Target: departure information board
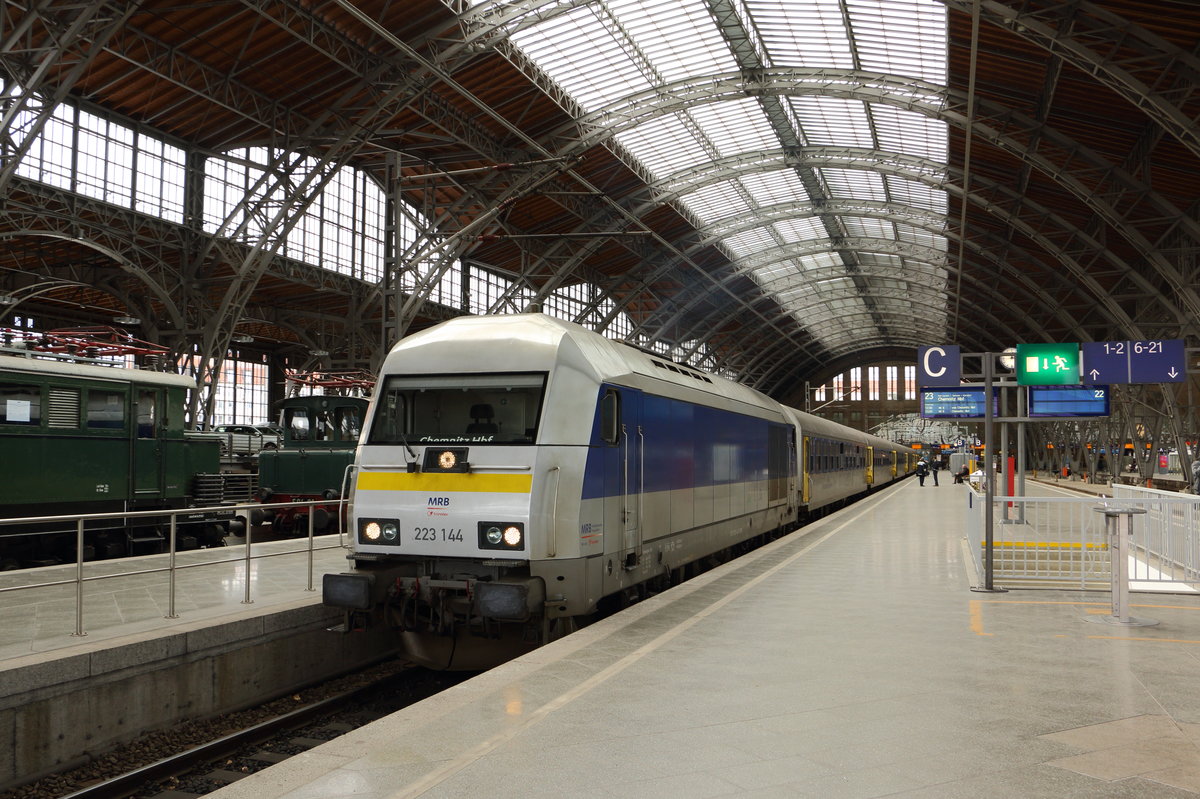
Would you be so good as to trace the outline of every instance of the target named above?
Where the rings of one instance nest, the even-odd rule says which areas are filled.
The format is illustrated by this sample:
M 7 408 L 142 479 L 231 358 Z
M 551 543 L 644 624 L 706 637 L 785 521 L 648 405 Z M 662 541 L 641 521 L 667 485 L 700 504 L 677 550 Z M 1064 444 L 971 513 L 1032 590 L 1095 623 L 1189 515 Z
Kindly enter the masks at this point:
M 984 387 L 961 387 L 954 389 L 921 389 L 920 417 L 925 418 L 985 418 L 986 408 L 984 401 Z M 996 413 L 996 394 L 993 388 L 993 414 Z
M 1028 388 L 1029 393 L 1028 416 L 1033 417 L 1093 417 L 1110 415 L 1109 387 L 1105 385 L 1093 385 L 1089 386 L 1032 386 Z

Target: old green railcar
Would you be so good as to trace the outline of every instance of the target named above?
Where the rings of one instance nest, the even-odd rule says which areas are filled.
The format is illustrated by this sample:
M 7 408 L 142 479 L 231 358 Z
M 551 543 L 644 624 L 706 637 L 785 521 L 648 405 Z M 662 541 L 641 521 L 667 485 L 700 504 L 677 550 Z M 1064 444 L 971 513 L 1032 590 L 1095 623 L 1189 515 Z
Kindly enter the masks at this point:
M 364 398 L 333 396 L 289 397 L 278 404 L 283 440 L 281 449 L 258 453 L 259 497 L 262 502 L 275 503 L 340 499 L 347 467 L 352 464 L 368 402 Z M 275 530 L 303 536 L 308 532 L 308 508 L 276 508 L 251 515 L 252 523 L 270 522 Z M 338 517 L 336 505 L 315 505 L 313 509 L 313 527 L 316 534 L 334 532 Z
M 219 441 L 184 430 L 186 392 L 195 385 L 190 378 L 164 373 L 6 355 L 0 356 L 0 518 L 192 508 L 197 475 L 219 473 Z M 0 562 L 7 568 L 76 559 L 76 540 L 74 523 L 0 525 Z M 117 519 L 87 523 L 84 558 L 113 557 L 162 549 L 166 520 L 132 523 Z M 224 530 L 222 515 L 197 513 L 188 518 L 177 543 L 182 548 L 223 543 Z

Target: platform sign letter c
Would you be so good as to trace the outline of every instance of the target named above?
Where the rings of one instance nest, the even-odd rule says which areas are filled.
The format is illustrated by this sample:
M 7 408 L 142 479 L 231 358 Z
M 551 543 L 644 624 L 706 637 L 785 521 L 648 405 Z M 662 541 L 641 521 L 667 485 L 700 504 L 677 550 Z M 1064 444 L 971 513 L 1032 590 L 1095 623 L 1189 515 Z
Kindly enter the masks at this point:
M 958 345 L 936 345 L 918 348 L 918 385 L 935 387 L 959 386 L 961 382 L 961 353 Z

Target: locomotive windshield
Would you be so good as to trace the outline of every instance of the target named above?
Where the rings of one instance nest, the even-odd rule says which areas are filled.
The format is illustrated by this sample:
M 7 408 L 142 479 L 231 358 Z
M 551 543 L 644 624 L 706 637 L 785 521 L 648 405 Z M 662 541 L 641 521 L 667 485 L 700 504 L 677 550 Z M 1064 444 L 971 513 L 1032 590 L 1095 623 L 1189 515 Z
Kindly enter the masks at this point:
M 535 442 L 546 378 L 545 374 L 512 373 L 480 375 L 391 376 L 385 379 L 367 440 L 368 444 L 527 444 Z

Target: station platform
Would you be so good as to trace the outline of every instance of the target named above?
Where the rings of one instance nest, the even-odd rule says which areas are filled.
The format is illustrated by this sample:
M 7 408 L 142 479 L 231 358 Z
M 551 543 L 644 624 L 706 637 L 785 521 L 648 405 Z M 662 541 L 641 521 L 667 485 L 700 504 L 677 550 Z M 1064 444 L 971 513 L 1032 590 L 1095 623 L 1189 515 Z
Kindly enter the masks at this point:
M 1110 611 L 1109 593 L 1055 590 L 981 592 L 962 535 L 966 487 L 946 479 L 938 486 L 906 480 L 748 555 L 436 696 L 210 794 L 221 799 L 374 799 L 409 797 L 773 797 L 1180 797 L 1200 795 L 1200 598 L 1195 596 L 1135 594 L 1137 613 L 1159 620 L 1156 627 L 1120 628 L 1087 620 Z

